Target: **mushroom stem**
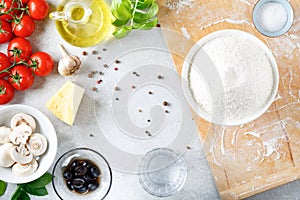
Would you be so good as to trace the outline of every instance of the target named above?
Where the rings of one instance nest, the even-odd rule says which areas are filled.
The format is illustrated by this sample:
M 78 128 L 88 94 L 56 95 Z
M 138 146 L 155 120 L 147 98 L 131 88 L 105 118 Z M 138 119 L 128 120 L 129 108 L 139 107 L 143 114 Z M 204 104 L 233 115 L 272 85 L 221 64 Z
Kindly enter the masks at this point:
M 58 44 L 58 46 L 61 52 L 63 58 L 64 57 L 69 55 L 66 51 L 62 44 Z

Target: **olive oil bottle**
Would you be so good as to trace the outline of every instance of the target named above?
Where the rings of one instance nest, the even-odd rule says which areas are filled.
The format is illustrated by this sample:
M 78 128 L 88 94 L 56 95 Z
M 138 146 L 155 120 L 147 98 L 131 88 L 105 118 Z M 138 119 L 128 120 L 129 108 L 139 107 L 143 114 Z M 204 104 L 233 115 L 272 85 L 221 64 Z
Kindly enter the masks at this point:
M 64 40 L 71 44 L 75 46 L 82 47 L 86 47 L 95 45 L 99 43 L 105 39 L 112 30 L 111 19 L 111 13 L 108 4 L 103 0 L 70 0 L 68 1 L 64 0 L 59 6 L 56 13 L 50 13 L 49 17 L 56 20 L 56 28 L 59 33 Z

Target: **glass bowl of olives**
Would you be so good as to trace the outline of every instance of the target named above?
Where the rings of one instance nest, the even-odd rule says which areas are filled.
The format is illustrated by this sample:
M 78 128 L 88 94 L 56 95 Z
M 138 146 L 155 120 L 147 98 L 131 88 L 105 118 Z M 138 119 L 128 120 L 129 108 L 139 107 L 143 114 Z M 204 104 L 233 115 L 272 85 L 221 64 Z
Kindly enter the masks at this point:
M 111 187 L 112 181 L 112 174 L 111 169 L 107 161 L 101 154 L 94 150 L 87 148 L 75 148 L 63 154 L 57 161 L 54 166 L 52 174 L 53 174 L 53 180 L 52 182 L 54 190 L 60 199 L 73 199 L 71 200 L 84 199 L 94 200 L 104 199 L 107 195 Z

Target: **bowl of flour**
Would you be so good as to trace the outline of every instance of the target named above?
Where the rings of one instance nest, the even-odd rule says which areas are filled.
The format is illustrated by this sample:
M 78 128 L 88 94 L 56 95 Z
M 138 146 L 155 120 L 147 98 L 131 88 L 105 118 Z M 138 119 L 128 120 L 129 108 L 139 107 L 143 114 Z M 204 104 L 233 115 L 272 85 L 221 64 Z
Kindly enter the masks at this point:
M 265 113 L 273 102 L 277 93 L 279 78 L 278 68 L 274 57 L 269 49 L 261 40 L 250 34 L 239 30 L 228 29 L 214 32 L 200 39 L 190 50 L 183 64 L 182 73 L 182 85 L 185 96 L 192 109 L 201 117 L 210 122 L 218 124 L 231 126 L 244 124 L 256 119 Z

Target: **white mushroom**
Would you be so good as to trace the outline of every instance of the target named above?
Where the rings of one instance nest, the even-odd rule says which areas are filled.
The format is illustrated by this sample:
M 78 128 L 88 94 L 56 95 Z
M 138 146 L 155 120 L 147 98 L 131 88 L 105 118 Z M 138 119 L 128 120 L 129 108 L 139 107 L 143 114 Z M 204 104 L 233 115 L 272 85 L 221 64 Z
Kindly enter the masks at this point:
M 35 156 L 39 156 L 45 153 L 48 143 L 47 145 L 47 140 L 45 136 L 39 133 L 33 133 L 30 137 L 28 141 L 27 146 L 30 152 Z
M 34 132 L 36 128 L 36 123 L 33 117 L 27 114 L 23 113 L 19 113 L 15 115 L 14 115 L 11 120 L 11 128 L 13 129 L 18 126 L 22 124 L 24 124 L 30 126 L 32 130 L 32 132 Z
M 17 176 L 22 177 L 28 176 L 32 174 L 37 170 L 38 166 L 38 164 L 36 160 L 34 158 L 31 162 L 24 165 L 23 165 L 19 163 L 15 163 L 17 164 L 13 165 L 12 170 L 13 174 Z
M 10 128 L 5 126 L 1 126 L 0 129 L 0 144 L 9 143 L 10 141 L 10 137 L 9 139 L 10 132 L 13 130 Z
M 10 155 L 12 159 L 13 160 L 18 163 L 22 164 L 26 164 L 31 162 L 33 158 L 33 156 L 31 152 L 27 149 L 25 145 L 21 144 L 20 146 L 15 146 L 15 147 L 11 149 Z
M 0 146 L 0 167 L 9 167 L 13 165 L 15 163 L 11 157 L 10 153 L 12 149 L 15 146 L 11 143 L 6 143 Z
M 29 137 L 32 133 L 32 130 L 30 126 L 23 124 L 20 125 L 14 128 L 12 132 L 11 132 L 9 136 L 12 143 L 16 145 L 22 144 L 26 144 Z

